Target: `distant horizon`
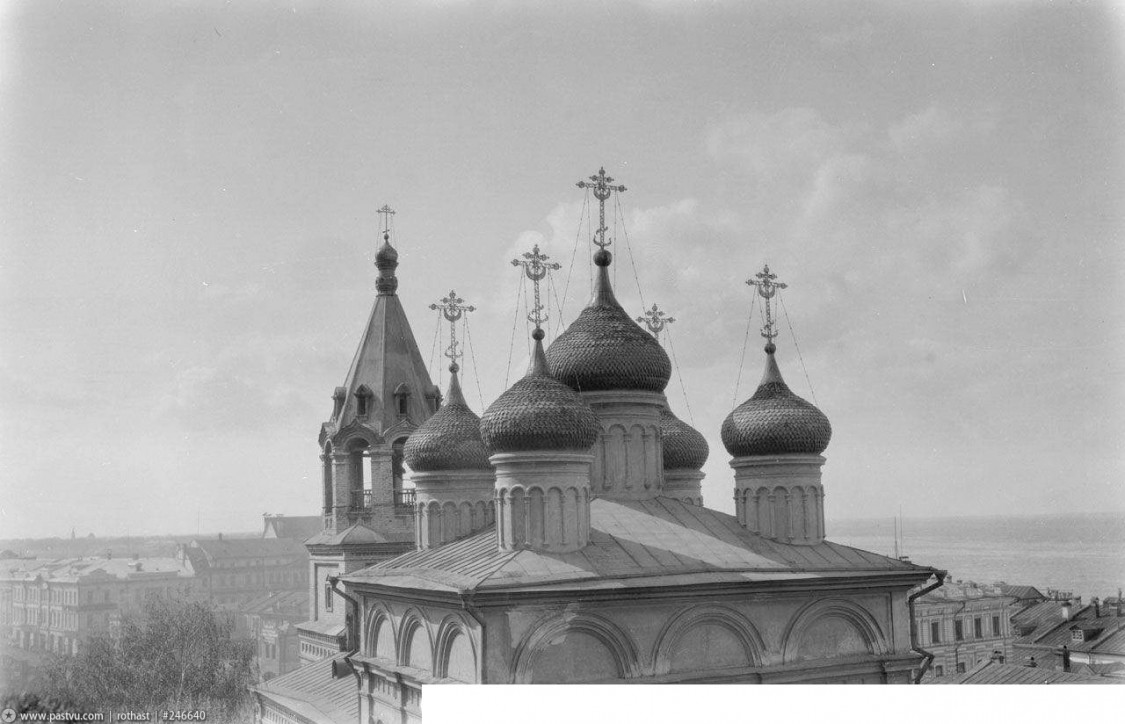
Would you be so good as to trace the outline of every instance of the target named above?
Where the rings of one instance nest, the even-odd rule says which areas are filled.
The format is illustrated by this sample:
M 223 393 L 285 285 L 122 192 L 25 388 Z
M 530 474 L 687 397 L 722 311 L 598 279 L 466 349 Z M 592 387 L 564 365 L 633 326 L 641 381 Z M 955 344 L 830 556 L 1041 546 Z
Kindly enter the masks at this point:
M 1000 518 L 1006 519 L 1021 518 L 1098 517 L 1125 517 L 1125 509 L 1119 510 L 1079 511 L 1055 511 L 1036 513 L 1019 512 L 1015 513 L 975 513 L 960 515 L 917 516 L 903 515 L 901 521 L 931 521 Z M 232 529 L 226 530 L 215 530 L 187 533 L 183 532 L 99 533 L 95 531 L 76 532 L 74 540 L 84 539 L 92 532 L 97 539 L 146 538 L 192 538 L 215 537 L 221 534 L 225 536 L 247 537 L 260 536 L 262 532 L 261 528 L 255 529 L 250 528 L 243 530 Z M 827 539 L 832 540 L 831 526 L 834 522 L 843 523 L 869 522 L 874 521 L 891 522 L 898 516 L 870 516 L 836 517 L 826 514 Z M 0 545 L 8 542 L 25 541 L 72 540 L 69 533 L 65 535 L 54 535 L 34 537 L 10 537 L 0 538 Z M 287 517 L 320 517 L 316 514 L 269 514 Z

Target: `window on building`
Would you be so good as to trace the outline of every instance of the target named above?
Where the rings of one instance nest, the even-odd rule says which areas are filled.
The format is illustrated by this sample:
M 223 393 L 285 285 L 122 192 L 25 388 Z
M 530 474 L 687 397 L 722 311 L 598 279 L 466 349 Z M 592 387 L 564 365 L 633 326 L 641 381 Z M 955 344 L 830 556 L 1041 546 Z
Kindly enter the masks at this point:
M 983 625 L 981 617 L 974 617 L 974 636 L 977 640 L 983 638 Z
M 955 626 L 955 640 L 960 641 L 964 640 L 963 620 L 957 620 L 954 622 Z
M 997 637 L 1001 636 L 1001 621 L 1000 616 L 992 616 L 992 635 Z
M 965 673 L 966 669 L 966 666 L 964 662 L 960 662 L 956 664 L 956 673 Z
M 357 416 L 362 418 L 370 414 L 372 405 L 371 403 L 372 393 L 365 385 L 362 385 L 356 390 L 355 395 L 357 399 Z
M 325 606 L 325 610 L 329 612 L 333 611 L 333 593 L 331 583 L 326 580 L 324 590 Z
M 940 630 L 940 622 L 935 621 L 930 623 L 931 639 L 931 643 L 941 643 Z
M 941 665 L 937 665 L 935 668 L 935 675 L 938 677 L 944 677 L 944 667 Z

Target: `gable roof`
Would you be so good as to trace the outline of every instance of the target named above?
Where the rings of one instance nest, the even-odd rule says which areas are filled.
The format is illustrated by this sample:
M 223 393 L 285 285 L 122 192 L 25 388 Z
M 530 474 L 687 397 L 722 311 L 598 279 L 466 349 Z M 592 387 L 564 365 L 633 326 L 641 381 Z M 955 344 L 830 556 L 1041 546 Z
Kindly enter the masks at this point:
M 528 550 L 504 551 L 497 548 L 494 526 L 438 548 L 410 552 L 342 578 L 351 583 L 453 592 L 496 590 L 541 590 L 617 588 L 781 580 L 839 578 L 860 575 L 913 575 L 924 580 L 933 569 L 829 542 L 809 546 L 777 543 L 745 530 L 734 516 L 660 496 L 650 500 L 631 501 L 596 498 L 590 503 L 590 544 L 576 552 L 559 554 Z
M 1028 585 L 1015 585 L 1001 584 L 1000 589 L 1003 595 L 1015 597 L 1018 601 L 1044 601 L 1047 597 L 1035 587 Z

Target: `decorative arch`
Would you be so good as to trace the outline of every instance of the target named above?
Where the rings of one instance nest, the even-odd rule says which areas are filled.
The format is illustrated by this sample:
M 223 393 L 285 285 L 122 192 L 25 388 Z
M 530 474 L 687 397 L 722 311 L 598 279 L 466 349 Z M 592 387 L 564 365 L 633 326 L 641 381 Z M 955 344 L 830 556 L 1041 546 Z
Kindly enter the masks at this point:
M 368 656 L 381 656 L 398 662 L 398 637 L 393 618 L 384 604 L 375 602 L 368 613 L 365 627 L 364 644 L 365 642 L 364 653 Z M 381 626 L 388 626 L 391 634 L 390 639 L 395 648 L 390 657 L 379 653 L 377 649 L 377 642 Z
M 451 649 L 459 636 L 464 638 L 468 645 L 472 655 L 474 675 L 479 679 L 479 656 L 476 643 L 470 633 L 470 628 L 466 620 L 458 614 L 448 614 L 439 625 L 435 644 L 434 675 L 439 678 L 448 678 Z
M 723 606 L 712 604 L 701 604 L 682 611 L 670 618 L 657 637 L 652 653 L 654 673 L 658 675 L 669 673 L 673 663 L 671 657 L 684 637 L 697 626 L 710 625 L 718 626 L 731 633 L 741 645 L 748 661 L 753 666 L 761 666 L 766 647 L 758 631 L 751 621 L 736 610 Z
M 801 608 L 789 622 L 782 637 L 783 664 L 798 662 L 799 645 L 806 632 L 815 625 L 827 619 L 840 619 L 851 625 L 859 635 L 871 653 L 877 655 L 885 654 L 889 649 L 886 638 L 878 623 L 868 611 L 854 602 L 843 598 L 829 598 L 812 602 Z
M 619 627 L 609 620 L 595 614 L 563 612 L 543 620 L 526 634 L 515 650 L 512 666 L 512 678 L 515 683 L 530 683 L 535 661 L 557 636 L 571 632 L 587 634 L 605 646 L 614 660 L 619 676 L 623 679 L 636 678 L 640 673 L 640 665 L 636 647 L 629 636 Z
M 420 631 L 424 636 L 431 664 L 428 674 L 432 672 L 434 658 L 433 653 L 433 644 L 434 638 L 428 622 L 418 609 L 412 607 L 405 612 L 400 622 L 396 636 L 397 664 L 401 666 L 417 666 L 410 662 L 411 644 L 415 632 Z

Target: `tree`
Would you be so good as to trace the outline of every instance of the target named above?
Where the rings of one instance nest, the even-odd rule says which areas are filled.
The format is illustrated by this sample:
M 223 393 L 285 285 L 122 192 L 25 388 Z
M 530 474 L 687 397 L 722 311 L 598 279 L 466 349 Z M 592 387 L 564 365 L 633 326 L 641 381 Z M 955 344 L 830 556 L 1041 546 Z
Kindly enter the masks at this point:
M 179 709 L 208 709 L 208 721 L 243 710 L 250 705 L 248 687 L 253 681 L 253 643 L 248 640 L 233 638 L 233 620 L 204 603 L 156 597 L 146 601 L 140 612 L 123 614 L 115 634 L 92 639 L 76 658 L 58 662 L 52 676 L 52 693 L 85 703 L 91 707 L 140 710 Z

